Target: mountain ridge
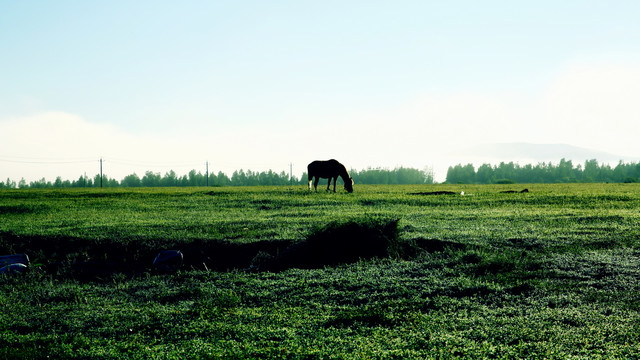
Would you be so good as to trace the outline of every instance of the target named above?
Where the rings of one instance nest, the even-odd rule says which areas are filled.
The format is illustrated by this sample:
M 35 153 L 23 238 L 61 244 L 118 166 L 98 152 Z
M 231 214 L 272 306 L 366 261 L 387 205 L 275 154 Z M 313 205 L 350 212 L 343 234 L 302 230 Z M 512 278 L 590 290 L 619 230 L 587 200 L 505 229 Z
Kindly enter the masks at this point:
M 507 143 L 492 143 L 477 145 L 467 148 L 456 155 L 468 156 L 476 158 L 487 159 L 492 159 L 502 161 L 533 162 L 556 162 L 562 159 L 569 160 L 576 162 L 582 162 L 595 159 L 600 163 L 609 163 L 623 161 L 639 161 L 640 157 L 633 157 L 618 155 L 603 151 L 566 144 L 559 143 L 553 144 L 540 144 L 521 142 L 511 142 Z

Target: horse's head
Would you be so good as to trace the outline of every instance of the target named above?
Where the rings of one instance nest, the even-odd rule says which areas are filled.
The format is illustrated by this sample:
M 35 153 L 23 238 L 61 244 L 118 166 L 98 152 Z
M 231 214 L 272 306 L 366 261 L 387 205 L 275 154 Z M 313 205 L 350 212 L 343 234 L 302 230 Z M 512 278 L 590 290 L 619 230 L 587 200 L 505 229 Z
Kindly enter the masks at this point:
M 345 185 L 344 186 L 345 190 L 352 194 L 353 190 L 353 183 L 354 183 L 352 178 L 349 178 L 349 181 L 345 181 Z

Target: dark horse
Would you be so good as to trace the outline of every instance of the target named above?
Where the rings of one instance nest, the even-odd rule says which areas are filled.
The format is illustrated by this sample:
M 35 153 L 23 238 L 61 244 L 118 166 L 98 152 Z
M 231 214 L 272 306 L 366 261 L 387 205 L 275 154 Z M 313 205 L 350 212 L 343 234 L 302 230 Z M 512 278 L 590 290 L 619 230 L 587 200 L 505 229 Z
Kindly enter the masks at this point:
M 314 188 L 317 192 L 317 186 L 320 178 L 328 178 L 328 182 L 327 191 L 330 191 L 331 180 L 333 179 L 333 191 L 336 192 L 336 182 L 339 175 L 343 179 L 345 189 L 351 194 L 353 191 L 353 180 L 350 176 L 344 165 L 333 159 L 325 161 L 321 161 L 317 160 L 310 163 L 307 168 L 308 170 L 309 190 L 311 190 L 311 184 L 314 177 L 315 177 Z

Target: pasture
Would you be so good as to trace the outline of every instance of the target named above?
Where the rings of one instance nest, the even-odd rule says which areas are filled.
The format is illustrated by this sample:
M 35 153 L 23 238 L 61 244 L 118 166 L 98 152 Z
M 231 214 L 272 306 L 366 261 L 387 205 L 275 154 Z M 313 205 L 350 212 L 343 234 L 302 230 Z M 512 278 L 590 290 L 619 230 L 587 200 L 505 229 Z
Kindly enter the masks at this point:
M 545 358 L 640 358 L 640 184 L 595 184 L 531 185 L 487 185 L 355 186 L 353 193 L 308 192 L 306 186 L 252 187 L 31 190 L 0 190 L 0 254 L 28 253 L 32 269 L 26 274 L 0 276 L 0 358 L 17 359 L 63 358 L 68 359 L 214 359 L 249 358 L 306 359 Z M 277 266 L 282 253 L 319 235 L 327 233 L 323 254 L 363 250 L 361 259 L 325 257 L 326 262 Z M 162 249 L 182 249 L 186 259 L 178 273 L 159 273 L 150 266 L 155 255 Z M 375 257 L 365 256 L 371 230 L 390 240 L 388 252 Z M 335 229 L 354 228 L 337 242 Z

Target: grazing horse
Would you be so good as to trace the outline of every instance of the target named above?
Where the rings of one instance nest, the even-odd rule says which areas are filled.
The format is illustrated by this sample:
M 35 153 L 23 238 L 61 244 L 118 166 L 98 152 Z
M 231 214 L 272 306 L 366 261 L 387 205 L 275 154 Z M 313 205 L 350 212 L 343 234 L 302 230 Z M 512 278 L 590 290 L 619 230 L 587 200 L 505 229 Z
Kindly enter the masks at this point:
M 350 176 L 344 165 L 333 159 L 325 161 L 321 161 L 317 160 L 310 163 L 307 168 L 308 172 L 309 190 L 311 190 L 311 184 L 314 177 L 315 177 L 314 188 L 317 192 L 317 186 L 320 178 L 327 178 L 328 182 L 327 191 L 330 191 L 331 180 L 333 179 L 333 192 L 336 192 L 336 182 L 339 175 L 343 179 L 345 189 L 351 194 L 353 191 L 353 180 Z

